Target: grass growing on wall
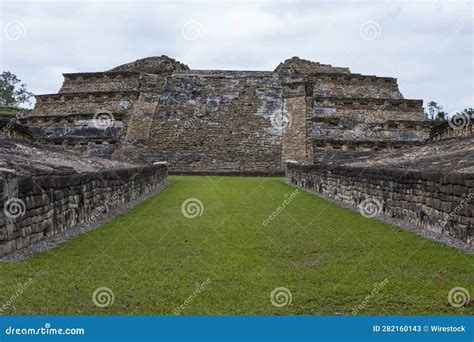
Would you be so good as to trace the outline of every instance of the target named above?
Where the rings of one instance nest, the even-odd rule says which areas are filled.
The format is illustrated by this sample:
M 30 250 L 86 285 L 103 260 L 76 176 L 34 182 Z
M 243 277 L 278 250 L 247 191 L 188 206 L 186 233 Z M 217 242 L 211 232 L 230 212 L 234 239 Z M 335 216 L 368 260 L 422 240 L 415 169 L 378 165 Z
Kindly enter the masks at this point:
M 53 250 L 39 254 L 25 261 L 0 263 L 0 304 L 10 302 L 3 314 L 172 314 L 177 312 L 188 315 L 217 314 L 353 314 L 355 307 L 358 314 L 473 314 L 473 307 L 454 308 L 447 306 L 449 291 L 455 287 L 464 287 L 474 296 L 474 256 L 422 238 L 391 225 L 363 217 L 358 213 L 345 209 L 287 185 L 278 178 L 259 178 L 182 176 L 173 178 L 169 188 L 107 224 L 93 231 L 75 238 Z M 92 293 L 99 287 L 108 287 L 113 293 L 113 303 L 103 308 L 95 306 Z M 280 308 L 271 303 L 271 292 L 277 288 L 287 288 L 291 294 L 291 303 Z M 197 198 L 203 203 L 203 210 L 198 206 L 188 208 L 187 216 L 198 215 L 194 218 L 186 218 L 182 212 L 182 203 L 189 198 Z M 22 291 L 18 296 L 19 284 L 25 284 Z

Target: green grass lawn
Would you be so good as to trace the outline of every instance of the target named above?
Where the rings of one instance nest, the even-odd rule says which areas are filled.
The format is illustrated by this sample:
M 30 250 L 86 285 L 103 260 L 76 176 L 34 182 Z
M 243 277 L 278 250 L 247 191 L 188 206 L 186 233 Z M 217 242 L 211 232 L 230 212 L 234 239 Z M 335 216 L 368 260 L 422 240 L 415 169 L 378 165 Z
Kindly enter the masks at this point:
M 290 195 L 296 190 L 277 178 L 205 177 L 171 177 L 172 183 L 167 189 L 102 227 L 73 239 L 53 250 L 38 254 L 28 260 L 0 263 L 0 305 L 15 296 L 3 314 L 151 314 L 170 315 L 181 305 L 180 313 L 185 315 L 222 314 L 270 314 L 291 315 L 350 314 L 360 305 L 358 314 L 473 314 L 473 306 L 458 308 L 448 306 L 448 292 L 455 287 L 465 287 L 474 297 L 474 256 L 425 239 L 391 225 L 363 217 L 358 213 L 337 206 L 301 190 L 297 195 Z M 189 198 L 198 198 L 204 205 L 202 216 L 187 219 L 182 213 L 182 202 Z M 99 287 L 109 287 L 114 295 L 114 303 L 104 308 L 97 307 L 92 301 L 93 293 Z M 282 307 L 273 306 L 269 295 L 277 287 L 287 288 L 291 292 L 292 302 Z M 286 200 L 288 204 L 266 226 L 262 223 Z M 32 278 L 21 294 L 15 295 L 20 285 Z M 385 280 L 389 281 L 383 286 L 374 287 Z M 203 284 L 198 292 L 196 283 Z

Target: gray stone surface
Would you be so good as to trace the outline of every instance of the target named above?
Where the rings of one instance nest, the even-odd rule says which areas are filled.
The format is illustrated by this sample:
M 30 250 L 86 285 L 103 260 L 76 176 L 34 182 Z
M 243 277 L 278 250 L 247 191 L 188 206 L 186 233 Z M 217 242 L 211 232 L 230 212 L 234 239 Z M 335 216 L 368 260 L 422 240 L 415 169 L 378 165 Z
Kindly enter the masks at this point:
M 137 165 L 95 158 L 88 159 L 61 149 L 15 141 L 0 140 L 0 209 L 0 256 L 25 248 L 46 238 L 55 236 L 79 225 L 93 225 L 98 218 L 115 206 L 133 201 L 162 187 L 166 180 L 167 172 L 167 164 L 151 165 Z
M 425 230 L 457 239 L 469 245 L 474 246 L 474 136 L 461 139 L 453 139 L 400 151 L 389 154 L 383 153 L 361 157 L 344 154 L 326 157 L 313 165 L 288 164 L 287 178 L 290 183 L 323 195 L 337 202 L 354 207 L 360 206 L 370 200 L 375 200 L 378 214 L 408 222 Z
M 166 56 L 146 58 L 122 65 L 102 73 L 84 73 L 64 74 L 65 80 L 58 94 L 37 96 L 37 103 L 31 117 L 24 120 L 31 127 L 37 142 L 68 146 L 86 153 L 93 147 L 95 155 L 110 156 L 114 159 L 141 163 L 156 160 L 168 160 L 172 172 L 209 172 L 276 173 L 284 171 L 286 159 L 310 162 L 317 157 L 321 150 L 349 150 L 359 152 L 420 143 L 428 138 L 430 126 L 423 114 L 421 100 L 404 100 L 395 78 L 355 74 L 348 69 L 310 61 L 294 57 L 283 62 L 273 71 L 190 70 L 186 65 Z M 100 111 L 113 114 L 116 127 L 103 131 L 80 127 L 77 122 L 90 122 Z M 110 154 L 110 147 L 104 145 L 112 145 L 115 151 Z M 99 152 L 101 145 L 107 152 Z

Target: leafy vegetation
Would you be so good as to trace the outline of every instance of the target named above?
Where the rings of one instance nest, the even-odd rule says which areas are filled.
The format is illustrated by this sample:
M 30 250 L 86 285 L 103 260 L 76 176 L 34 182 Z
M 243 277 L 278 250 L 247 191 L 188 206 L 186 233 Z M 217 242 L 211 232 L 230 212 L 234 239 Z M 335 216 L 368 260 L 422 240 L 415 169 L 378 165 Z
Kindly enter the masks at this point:
M 447 113 L 443 111 L 443 107 L 436 102 L 434 101 L 430 101 L 427 105 L 427 107 L 425 111 L 428 118 L 437 122 L 441 122 L 446 121 L 447 117 Z
M 21 104 L 30 103 L 30 98 L 34 95 L 26 89 L 26 84 L 21 83 L 21 80 L 14 74 L 8 71 L 4 71 L 0 76 L 0 105 L 9 106 L 16 106 Z
M 425 109 L 425 113 L 428 119 L 432 120 L 439 123 L 447 121 L 450 117 L 448 113 L 443 110 L 443 107 L 434 101 L 430 101 Z M 467 115 L 471 118 L 474 114 L 474 108 L 466 108 L 462 110 L 455 113 L 450 116 L 465 116 Z

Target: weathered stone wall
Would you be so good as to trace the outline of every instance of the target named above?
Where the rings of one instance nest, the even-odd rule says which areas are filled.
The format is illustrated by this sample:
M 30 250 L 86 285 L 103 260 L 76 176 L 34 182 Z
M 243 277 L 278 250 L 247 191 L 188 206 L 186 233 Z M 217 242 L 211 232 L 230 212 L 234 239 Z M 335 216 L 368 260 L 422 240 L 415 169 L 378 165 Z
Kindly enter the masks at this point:
M 288 59 L 278 65 L 274 71 L 283 77 L 288 77 L 293 78 L 296 76 L 303 76 L 319 74 L 351 74 L 350 69 L 345 67 L 335 67 L 331 65 L 311 61 L 299 58 L 300 57 L 293 57 L 290 59 Z
M 333 97 L 360 98 L 383 98 L 404 99 L 398 88 L 397 79 L 384 77 L 369 76 L 354 74 L 347 75 L 341 74 L 327 74 L 309 78 L 313 85 L 313 96 L 318 97 L 326 96 Z
M 188 66 L 167 56 L 162 55 L 158 57 L 149 57 L 141 59 L 115 67 L 109 71 L 114 72 L 136 72 L 152 74 L 163 75 L 168 75 L 175 71 L 184 70 L 189 70 Z
M 150 137 L 146 157 L 152 160 L 166 160 L 170 162 L 170 171 L 234 171 L 238 170 L 249 171 L 274 172 L 280 170 L 281 158 L 281 143 L 282 129 L 275 121 L 282 112 L 283 104 L 280 81 L 276 75 L 270 72 L 181 71 L 168 78 L 163 88 L 150 130 Z
M 20 119 L 15 116 L 17 115 L 0 115 L 0 139 L 8 138 L 18 140 L 31 140 L 32 136 L 28 128 L 20 123 Z
M 462 115 L 458 115 L 457 117 L 452 118 L 448 121 L 443 122 L 433 127 L 430 132 L 430 140 L 437 141 L 452 138 L 456 138 L 474 135 L 474 114 L 470 115 L 466 113 Z
M 165 77 L 157 75 L 147 74 L 142 74 L 140 78 L 140 95 L 136 102 L 132 111 L 130 112 L 125 136 L 120 147 L 121 149 L 145 147 L 149 146 L 149 142 L 151 131 L 151 127 L 160 98 L 161 94 L 161 90 L 167 81 Z
M 357 206 L 367 199 L 375 200 L 376 205 L 381 214 L 403 221 L 407 220 L 427 230 L 444 234 L 463 241 L 468 244 L 474 245 L 474 175 L 470 173 L 453 173 L 406 170 L 394 168 L 388 169 L 369 167 L 358 167 L 343 165 L 327 165 L 320 163 L 313 165 L 292 164 L 287 166 L 287 177 L 288 181 L 307 190 L 321 194 L 334 200 L 352 206 Z
M 64 78 L 64 83 L 58 93 L 67 93 L 113 91 L 136 91 L 139 87 L 139 72 L 98 72 L 96 73 L 69 73 L 63 74 Z
M 378 122 L 383 122 L 389 120 L 406 120 L 427 121 L 422 109 L 422 100 L 416 100 L 394 99 L 389 98 L 385 99 L 345 98 L 341 97 L 314 97 L 313 109 L 312 113 L 313 117 L 332 117 L 336 116 L 361 121 L 367 120 Z
M 6 210 L 0 211 L 0 256 L 5 255 L 48 237 L 55 235 L 78 225 L 91 224 L 100 213 L 107 212 L 114 205 L 125 202 L 129 202 L 143 195 L 158 189 L 163 186 L 167 175 L 167 165 L 154 165 L 145 167 L 137 167 L 103 171 L 61 175 L 56 174 L 44 176 L 22 177 L 10 177 L 2 179 L 0 186 L 3 191 L 0 201 L 0 206 Z M 21 214 L 17 218 L 13 204 L 22 202 L 25 206 L 20 203 L 17 208 Z
M 310 130 L 315 153 L 319 153 L 318 148 L 324 148 L 350 150 L 358 151 L 358 146 L 364 146 L 362 150 L 375 150 L 412 144 L 422 142 L 428 139 L 431 123 L 427 121 L 423 113 L 421 101 L 416 100 L 367 98 L 345 98 L 323 97 L 313 97 L 309 121 Z
M 307 145 L 307 134 L 306 125 L 307 121 L 306 114 L 306 100 L 305 96 L 298 96 L 296 97 L 289 97 L 284 99 L 284 110 L 283 115 L 287 116 L 286 122 L 282 123 L 284 130 L 282 145 L 282 170 L 286 169 L 286 160 L 292 160 L 304 163 L 312 163 L 313 159 L 312 153 L 306 149 L 311 145 Z
M 103 73 L 84 73 L 64 74 L 65 80 L 59 94 L 38 96 L 32 118 L 24 123 L 33 126 L 34 136 L 42 142 L 67 145 L 87 145 L 88 138 L 95 150 L 100 143 L 113 144 L 116 148 L 111 157 L 123 161 L 146 162 L 157 160 L 167 160 L 173 172 L 237 172 L 278 173 L 284 170 L 286 160 L 290 159 L 309 163 L 318 158 L 319 150 L 333 149 L 374 150 L 421 142 L 428 138 L 429 128 L 422 109 L 422 101 L 404 99 L 395 78 L 354 74 L 347 68 L 335 67 L 294 57 L 283 62 L 273 71 L 240 71 L 190 70 L 188 66 L 165 56 L 146 58 L 122 65 Z M 84 124 L 91 116 L 104 111 L 113 114 L 117 126 L 102 134 L 92 134 L 90 124 Z M 63 130 L 54 123 L 54 128 L 36 126 L 50 126 L 51 120 L 40 122 L 40 117 L 63 117 L 62 123 L 70 128 Z
M 36 96 L 37 102 L 32 115 L 51 115 L 62 116 L 70 114 L 78 114 L 108 112 L 125 114 L 132 109 L 133 103 L 137 100 L 139 93 L 135 91 L 107 91 L 103 92 L 91 92 L 69 93 L 62 93 L 47 95 L 40 95 Z

